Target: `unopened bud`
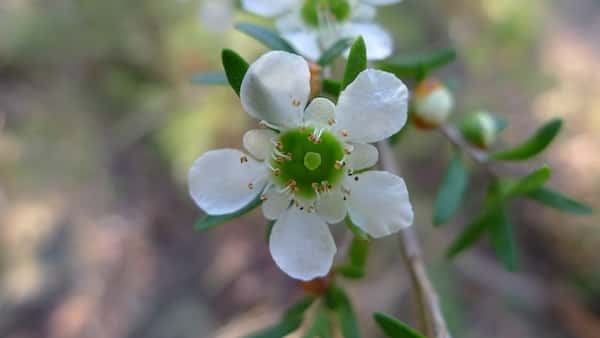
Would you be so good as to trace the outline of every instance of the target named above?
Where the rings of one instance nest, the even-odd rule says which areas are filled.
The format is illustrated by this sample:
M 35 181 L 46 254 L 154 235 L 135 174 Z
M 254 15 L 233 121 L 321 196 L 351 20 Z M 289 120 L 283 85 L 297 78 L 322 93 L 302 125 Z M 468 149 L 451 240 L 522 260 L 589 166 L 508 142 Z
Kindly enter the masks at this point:
M 496 120 L 492 114 L 484 111 L 471 114 L 464 119 L 461 125 L 461 131 L 464 138 L 471 143 L 476 146 L 483 149 L 487 149 L 493 145 L 496 140 L 499 129 L 497 126 Z
M 451 92 L 448 89 L 441 81 L 434 79 L 426 79 L 418 84 L 413 93 L 413 122 L 418 128 L 425 129 L 432 129 L 437 127 L 446 121 L 450 114 L 454 106 L 454 99 Z

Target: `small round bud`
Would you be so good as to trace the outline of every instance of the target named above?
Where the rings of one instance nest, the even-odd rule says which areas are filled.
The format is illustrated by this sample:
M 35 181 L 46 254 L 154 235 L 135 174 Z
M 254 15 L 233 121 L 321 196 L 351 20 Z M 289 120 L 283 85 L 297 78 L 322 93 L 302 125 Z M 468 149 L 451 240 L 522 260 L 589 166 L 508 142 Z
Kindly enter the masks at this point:
M 471 143 L 476 146 L 483 149 L 487 149 L 493 145 L 496 140 L 498 132 L 499 131 L 496 125 L 496 121 L 493 115 L 488 112 L 482 111 L 480 112 L 472 113 L 464 119 L 461 125 L 461 131 L 464 138 Z
M 446 121 L 450 114 L 454 106 L 454 99 L 451 92 L 448 89 L 441 81 L 434 79 L 426 79 L 418 84 L 413 93 L 413 121 L 416 127 L 423 129 L 432 129 L 437 127 Z

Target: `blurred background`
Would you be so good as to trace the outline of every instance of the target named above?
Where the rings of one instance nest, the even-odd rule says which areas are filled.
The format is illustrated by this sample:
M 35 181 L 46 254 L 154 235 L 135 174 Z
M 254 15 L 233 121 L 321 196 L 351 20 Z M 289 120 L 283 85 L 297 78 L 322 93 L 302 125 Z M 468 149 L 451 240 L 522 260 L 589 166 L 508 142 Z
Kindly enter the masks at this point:
M 303 294 L 294 281 L 275 268 L 264 242 L 265 223 L 259 210 L 206 233 L 193 232 L 192 224 L 202 215 L 187 196 L 186 173 L 194 158 L 214 147 L 240 147 L 242 131 L 256 125 L 243 111 L 231 88 L 194 86 L 189 79 L 199 72 L 220 70 L 220 49 L 228 47 L 252 61 L 266 49 L 231 27 L 236 20 L 268 23 L 235 9 L 235 3 L 224 0 L 0 0 L 0 338 L 138 338 L 238 337 L 274 322 L 284 308 Z M 555 169 L 551 185 L 600 209 L 600 22 L 600 3 L 594 0 L 468 1 L 405 0 L 402 4 L 380 10 L 379 19 L 395 36 L 397 54 L 453 46 L 459 51 L 458 61 L 437 75 L 453 85 L 458 101 L 457 116 L 479 108 L 503 114 L 511 121 L 504 140 L 516 143 L 529 135 L 544 119 L 564 117 L 566 126 L 553 146 L 536 163 L 548 162 Z M 499 337 L 600 338 L 600 212 L 588 217 L 561 214 L 523 200 L 512 208 L 520 245 L 521 266 L 518 273 L 505 272 L 485 241 L 453 262 L 442 260 L 444 248 L 480 206 L 484 175 L 475 174 L 463 212 L 442 230 L 431 227 L 431 203 L 446 166 L 448 146 L 437 133 L 410 130 L 395 148 L 416 212 L 416 222 L 430 268 L 455 337 Z M 366 337 L 380 337 L 371 320 L 372 311 L 385 311 L 413 323 L 408 280 L 393 237 L 374 244 L 366 281 L 348 284 Z

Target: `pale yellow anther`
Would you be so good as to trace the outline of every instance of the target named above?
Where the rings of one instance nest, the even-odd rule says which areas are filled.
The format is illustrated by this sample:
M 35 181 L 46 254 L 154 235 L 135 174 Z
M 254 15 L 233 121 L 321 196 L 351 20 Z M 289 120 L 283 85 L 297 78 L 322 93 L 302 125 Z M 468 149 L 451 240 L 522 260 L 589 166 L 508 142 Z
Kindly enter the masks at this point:
M 249 183 L 248 186 L 248 187 L 251 191 L 254 187 L 254 184 L 253 183 Z
M 248 160 L 247 156 L 244 156 L 240 157 L 240 163 L 243 163 L 241 164 L 248 162 Z
M 345 162 L 343 161 L 337 160 L 335 163 L 334 167 L 339 170 L 340 169 L 341 169 L 345 166 Z
M 341 129 L 340 131 L 340 135 L 344 137 L 348 137 L 349 136 L 349 132 L 345 129 Z
M 279 177 L 281 174 L 281 170 L 279 168 L 275 168 L 273 171 L 274 176 L 275 176 Z
M 328 121 L 328 123 L 331 127 L 332 126 L 336 123 L 336 120 L 332 118 L 331 117 Z

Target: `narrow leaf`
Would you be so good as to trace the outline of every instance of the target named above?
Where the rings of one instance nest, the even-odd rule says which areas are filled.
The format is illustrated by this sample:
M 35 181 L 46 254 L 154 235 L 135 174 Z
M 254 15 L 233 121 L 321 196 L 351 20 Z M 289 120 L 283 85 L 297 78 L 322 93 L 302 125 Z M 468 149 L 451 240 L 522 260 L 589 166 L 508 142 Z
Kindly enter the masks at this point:
M 505 267 L 508 271 L 515 271 L 517 268 L 517 249 L 513 226 L 511 222 L 508 220 L 508 216 L 504 207 L 500 209 L 496 210 L 490 218 L 490 225 L 488 229 L 491 242 L 497 256 L 503 263 Z
M 503 194 L 502 198 L 508 199 L 516 197 L 527 194 L 542 187 L 547 182 L 551 175 L 551 169 L 547 165 L 543 165 L 531 173 L 523 177 L 518 180 L 507 189 Z
M 227 85 L 228 81 L 226 75 L 221 72 L 210 72 L 206 73 L 203 73 L 193 76 L 191 80 L 192 84 L 201 85 Z
M 359 338 L 361 337 L 357 319 L 356 318 L 351 302 L 344 290 L 336 286 L 331 286 L 326 295 L 326 304 L 335 311 L 339 322 L 342 335 L 343 338 Z
M 532 199 L 547 206 L 558 210 L 575 214 L 585 215 L 593 213 L 593 209 L 589 206 L 573 199 L 559 192 L 546 187 L 542 187 L 529 192 L 527 196 Z
M 329 318 L 327 314 L 323 309 L 319 309 L 316 313 L 313 320 L 313 324 L 309 328 L 302 337 L 305 338 L 332 338 L 332 326 L 330 322 Z
M 498 187 L 498 194 L 493 194 L 487 199 L 486 204 L 483 210 L 463 231 L 451 244 L 446 253 L 447 258 L 454 257 L 475 243 L 492 223 L 496 213 L 503 209 L 505 204 L 511 199 L 528 193 L 543 186 L 550 176 L 551 172 L 548 166 L 543 166 L 515 182 L 509 182 L 503 181 L 501 186 Z M 490 189 L 494 189 L 493 185 Z
M 446 223 L 450 217 L 454 214 L 461 204 L 467 187 L 468 179 L 468 172 L 463 160 L 460 152 L 455 152 L 455 153 L 449 164 L 446 175 L 439 189 L 436 200 L 434 210 L 434 225 L 440 225 Z
M 261 330 L 247 336 L 244 338 L 282 338 L 298 329 L 302 323 L 304 313 L 314 301 L 314 297 L 308 296 L 303 298 L 288 309 L 285 313 L 280 322 L 270 327 Z
M 443 49 L 439 50 L 428 52 L 403 55 L 394 57 L 378 62 L 378 68 L 392 73 L 401 78 L 407 77 L 418 78 L 422 78 L 426 77 L 427 73 L 435 69 L 442 67 L 456 59 L 456 52 L 452 49 Z
M 294 318 L 296 319 L 282 321 L 272 326 L 249 335 L 244 338 L 282 338 L 295 331 L 299 328 L 302 323 L 302 318 Z
M 215 227 L 230 220 L 234 219 L 243 215 L 254 209 L 256 207 L 262 203 L 260 193 L 256 198 L 247 205 L 241 209 L 235 212 L 229 214 L 219 215 L 207 215 L 202 219 L 196 222 L 194 229 L 198 231 L 202 231 L 210 229 Z
M 387 337 L 392 338 L 426 338 L 424 336 L 406 324 L 401 321 L 397 319 L 382 313 L 375 313 L 374 318 L 378 325 L 383 331 Z
M 562 125 L 562 119 L 553 119 L 540 128 L 527 140 L 523 143 L 513 148 L 492 154 L 491 158 L 497 160 L 524 160 L 532 157 L 538 154 L 548 146 L 559 132 Z
M 253 24 L 249 23 L 239 23 L 235 25 L 236 29 L 252 37 L 266 46 L 273 50 L 279 50 L 286 51 L 292 53 L 298 54 L 291 44 L 284 39 L 277 33 L 271 30 L 258 25 Z
M 341 83 L 337 81 L 330 79 L 324 79 L 323 82 L 323 91 L 328 94 L 336 98 L 338 97 L 341 91 Z
M 226 76 L 229 83 L 232 88 L 239 97 L 240 94 L 240 90 L 242 82 L 249 65 L 242 57 L 232 50 L 228 49 L 224 49 L 221 55 L 222 57 L 222 61 Z
M 341 89 L 343 90 L 357 77 L 360 72 L 364 71 L 367 67 L 367 55 L 366 46 L 363 38 L 360 35 L 355 41 L 351 47 L 346 66 L 343 80 Z
M 319 65 L 324 66 L 328 65 L 331 63 L 339 56 L 349 47 L 352 45 L 352 39 L 340 39 L 328 49 L 323 52 L 317 62 Z

